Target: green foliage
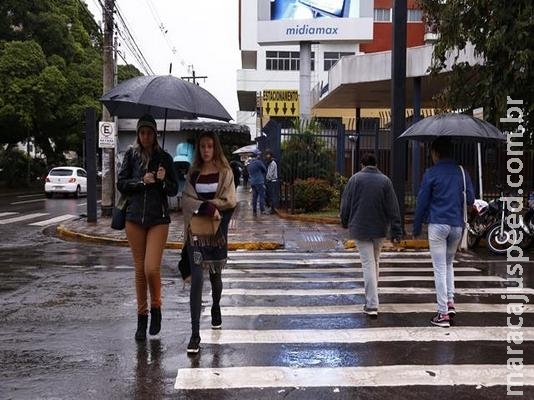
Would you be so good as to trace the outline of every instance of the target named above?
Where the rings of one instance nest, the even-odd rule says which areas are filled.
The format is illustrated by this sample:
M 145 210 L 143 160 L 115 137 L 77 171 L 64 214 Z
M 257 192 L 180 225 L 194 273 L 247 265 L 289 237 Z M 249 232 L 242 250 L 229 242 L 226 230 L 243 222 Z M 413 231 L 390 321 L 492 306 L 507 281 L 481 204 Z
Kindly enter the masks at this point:
M 75 0 L 3 0 L 0 4 L 0 78 L 0 129 L 3 133 L 0 139 L 0 144 L 12 145 L 33 138 L 32 142 L 44 153 L 49 161 L 66 150 L 74 150 L 81 154 L 83 140 L 81 118 L 86 107 L 102 108 L 98 101 L 102 93 L 102 67 L 99 29 L 82 2 Z
M 308 178 L 304 180 L 298 178 L 294 183 L 295 208 L 303 210 L 305 212 L 312 212 L 319 211 L 327 207 L 332 195 L 332 189 L 328 181 L 322 179 L 312 178 Z
M 43 160 L 37 159 L 29 158 L 26 153 L 14 148 L 10 148 L 6 150 L 0 150 L 0 182 L 4 183 L 7 188 L 17 188 L 29 186 L 30 184 L 39 180 L 45 175 L 47 171 Z
M 530 0 L 503 1 L 497 0 L 454 0 L 445 2 L 440 0 L 420 0 L 421 6 L 430 20 L 435 22 L 440 35 L 435 47 L 433 73 L 446 69 L 445 63 L 448 53 L 456 56 L 447 88 L 440 96 L 443 108 L 454 109 L 472 109 L 478 107 L 484 107 L 486 118 L 504 130 L 516 130 L 517 124 L 501 124 L 499 119 L 506 117 L 507 103 L 507 95 L 515 100 L 522 100 L 526 132 L 531 133 L 534 126 L 534 3 Z M 484 65 L 471 66 L 458 60 L 459 53 L 469 42 L 474 45 L 477 53 L 485 59 Z
M 329 203 L 327 208 L 332 209 L 339 210 L 340 205 L 341 201 L 341 197 L 346 184 L 347 184 L 349 178 L 343 175 L 336 172 L 333 185 L 331 188 L 331 195 Z
M 283 181 L 291 183 L 298 179 L 317 178 L 326 180 L 332 183 L 334 175 L 335 155 L 327 146 L 325 142 L 318 135 L 320 127 L 314 120 L 301 122 L 297 120 L 294 123 L 295 133 L 291 134 L 288 140 L 282 143 L 282 152 L 280 162 L 281 177 Z

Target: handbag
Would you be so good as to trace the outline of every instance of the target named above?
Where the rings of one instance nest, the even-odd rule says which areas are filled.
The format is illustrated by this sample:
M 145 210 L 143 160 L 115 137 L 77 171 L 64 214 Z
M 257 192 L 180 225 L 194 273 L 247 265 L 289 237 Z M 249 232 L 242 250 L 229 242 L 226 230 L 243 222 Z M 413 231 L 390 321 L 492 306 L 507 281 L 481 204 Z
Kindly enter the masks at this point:
M 463 168 L 460 164 L 459 166 L 462 173 L 463 181 L 463 209 L 464 225 L 460 242 L 458 246 L 458 251 L 466 251 L 468 248 L 468 239 L 467 241 L 468 233 L 467 213 L 466 194 L 466 182 L 465 173 Z
M 188 243 L 186 242 L 185 242 L 182 248 L 181 253 L 181 258 L 178 263 L 178 269 L 184 282 L 184 283 L 191 279 L 187 279 L 191 276 L 191 269 L 189 261 Z
M 113 209 L 112 212 L 111 224 L 111 228 L 117 230 L 123 230 L 125 227 L 126 217 L 127 201 L 127 197 L 121 194 L 121 195 L 117 204 Z
M 194 214 L 191 219 L 189 227 L 192 235 L 205 236 L 211 236 L 216 234 L 219 228 L 221 221 L 220 219 L 214 219 L 213 217 L 209 216 Z

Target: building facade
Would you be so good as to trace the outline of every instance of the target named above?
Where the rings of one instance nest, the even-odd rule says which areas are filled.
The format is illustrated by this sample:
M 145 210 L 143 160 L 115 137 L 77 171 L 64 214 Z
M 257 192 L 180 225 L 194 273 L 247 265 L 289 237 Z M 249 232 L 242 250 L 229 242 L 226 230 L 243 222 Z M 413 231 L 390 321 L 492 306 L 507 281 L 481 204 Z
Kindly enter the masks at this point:
M 291 118 L 299 116 L 299 104 L 293 101 L 296 93 L 302 99 L 301 43 L 298 38 L 288 38 L 276 32 L 280 28 L 284 33 L 311 32 L 312 36 L 304 37 L 311 45 L 309 76 L 312 115 L 319 117 L 340 117 L 349 120 L 354 117 L 354 110 L 323 108 L 314 107 L 321 95 L 328 90 L 328 71 L 343 57 L 388 51 L 392 48 L 392 28 L 393 0 L 349 0 L 335 1 L 301 0 L 276 1 L 266 0 L 240 0 L 239 15 L 239 38 L 242 68 L 237 71 L 237 93 L 239 105 L 237 123 L 249 125 L 252 138 L 260 135 L 261 127 L 271 118 Z M 423 46 L 425 38 L 425 26 L 421 10 L 417 8 L 416 0 L 408 0 L 407 47 Z M 381 109 L 363 111 L 362 116 L 378 116 Z M 333 38 L 326 35 L 330 26 L 331 32 L 343 34 L 342 38 Z M 311 10 L 303 19 L 296 13 Z M 324 37 L 314 38 L 316 32 L 325 33 Z M 349 26 L 358 26 L 358 30 L 351 31 Z M 292 21 L 285 26 L 285 21 Z

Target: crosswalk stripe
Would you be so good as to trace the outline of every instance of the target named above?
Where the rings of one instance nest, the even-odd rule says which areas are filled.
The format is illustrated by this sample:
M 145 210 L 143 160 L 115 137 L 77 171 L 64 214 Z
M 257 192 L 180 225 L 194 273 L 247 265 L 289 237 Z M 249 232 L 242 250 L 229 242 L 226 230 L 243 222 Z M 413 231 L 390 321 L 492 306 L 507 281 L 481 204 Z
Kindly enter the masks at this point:
M 315 306 L 293 306 L 273 307 L 249 306 L 221 307 L 221 312 L 223 316 L 246 316 L 269 315 L 308 315 L 347 314 L 362 313 L 362 304 L 351 304 L 349 305 Z M 379 307 L 380 313 L 422 313 L 426 312 L 431 313 L 436 311 L 437 303 L 381 303 Z M 467 303 L 456 303 L 456 312 L 461 313 L 507 313 L 507 304 Z M 523 304 L 522 313 L 534 313 L 534 305 Z M 210 308 L 206 308 L 203 312 L 203 316 L 211 316 Z
M 65 214 L 57 217 L 29 224 L 29 225 L 36 226 L 45 226 L 63 221 L 70 219 L 76 218 L 76 215 L 69 214 Z
M 256 277 L 249 277 L 234 276 L 222 278 L 223 282 L 232 283 L 238 283 L 242 282 L 247 283 L 270 283 L 274 282 L 283 283 L 326 283 L 330 282 L 345 283 L 365 282 L 363 278 L 353 278 L 349 277 L 345 278 L 341 277 L 329 277 L 326 279 L 319 277 L 303 277 L 299 278 L 295 277 L 275 277 L 277 278 L 260 276 Z M 378 282 L 406 282 L 429 281 L 434 282 L 434 276 L 381 276 Z M 506 278 L 495 276 L 455 276 L 455 282 L 505 282 Z
M 374 386 L 372 387 L 425 385 L 442 386 L 467 385 L 477 387 L 506 386 L 508 377 L 512 371 L 507 368 L 506 364 L 460 364 L 458 365 L 401 365 L 381 366 L 324 368 L 320 367 L 306 368 L 258 366 L 218 368 L 182 368 L 178 370 L 174 388 L 183 390 L 291 387 L 353 387 Z M 523 365 L 521 383 L 525 386 L 534 386 L 534 365 Z M 521 391 L 521 386 L 515 388 Z M 525 391 L 532 389 L 524 387 Z
M 218 330 L 207 329 L 200 332 L 203 343 L 220 344 L 253 343 L 356 343 L 381 342 L 454 342 L 477 341 L 507 341 L 507 334 L 513 330 L 507 327 L 493 326 L 486 326 L 482 329 L 478 327 L 453 327 L 448 329 L 429 326 L 431 327 L 396 327 L 374 328 L 337 329 L 269 330 L 234 330 L 230 329 Z M 522 326 L 521 331 L 523 341 L 534 341 L 534 328 Z
M 339 289 L 335 288 L 323 289 L 265 289 L 253 288 L 255 289 L 228 288 L 230 289 L 224 289 L 224 294 L 228 296 L 235 295 L 260 296 L 328 296 L 351 295 L 358 295 L 365 294 L 364 288 L 357 288 Z M 459 295 L 503 294 L 534 294 L 534 289 L 528 288 L 516 289 L 512 290 L 504 288 L 456 288 L 455 293 Z M 386 294 L 435 294 L 435 288 L 399 287 L 379 287 L 379 295 Z
M 302 259 L 295 259 L 279 258 L 246 260 L 246 264 L 270 265 L 268 264 L 282 265 L 286 264 L 295 265 L 332 265 L 341 264 L 345 265 L 356 264 L 360 264 L 360 258 L 356 256 L 351 258 L 313 259 L 304 260 Z M 407 263 L 418 264 L 431 264 L 431 259 L 389 259 L 380 258 L 381 263 L 394 264 L 403 264 Z M 243 264 L 244 261 L 228 259 L 227 263 L 231 265 Z
M 0 212 L 0 217 L 4 217 L 6 216 L 18 214 L 17 212 L 2 212 L 1 214 Z
M 334 267 L 328 268 L 256 268 L 252 269 L 248 268 L 235 268 L 230 266 L 224 270 L 224 274 L 251 274 L 255 273 L 268 274 L 289 274 L 304 273 L 308 274 L 323 273 L 361 272 L 362 268 L 346 267 L 336 268 Z M 405 273 L 424 272 L 433 272 L 433 268 L 417 267 L 412 268 L 408 267 L 380 267 L 380 273 L 385 272 L 401 272 Z M 480 273 L 480 270 L 472 267 L 455 267 L 454 272 L 469 272 Z
M 49 213 L 30 213 L 32 214 L 28 214 L 16 217 L 0 220 L 0 225 L 3 225 L 11 223 L 23 221 L 36 218 L 47 215 L 49 215 Z

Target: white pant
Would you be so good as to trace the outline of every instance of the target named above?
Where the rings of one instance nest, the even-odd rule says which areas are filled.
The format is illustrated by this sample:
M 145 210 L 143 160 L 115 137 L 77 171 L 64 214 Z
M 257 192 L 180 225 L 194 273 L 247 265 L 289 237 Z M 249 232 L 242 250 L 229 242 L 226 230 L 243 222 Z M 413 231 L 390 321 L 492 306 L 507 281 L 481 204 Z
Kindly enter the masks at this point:
M 369 309 L 378 309 L 379 304 L 378 295 L 379 263 L 382 245 L 385 239 L 386 238 L 375 238 L 377 239 L 365 240 L 355 240 L 360 254 L 360 258 L 362 266 L 364 282 L 365 294 L 366 302 L 365 306 Z

